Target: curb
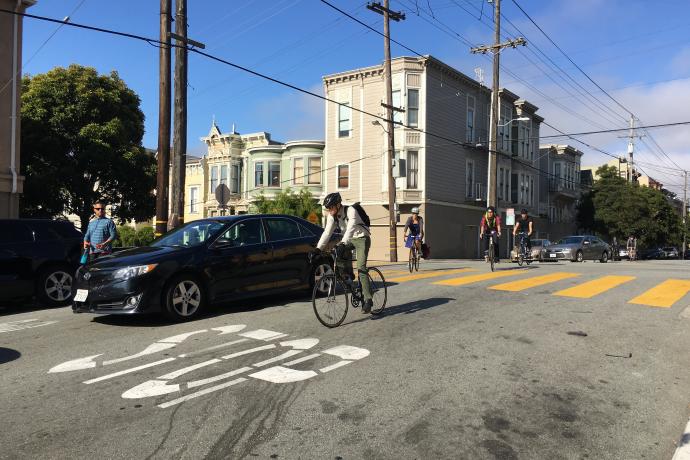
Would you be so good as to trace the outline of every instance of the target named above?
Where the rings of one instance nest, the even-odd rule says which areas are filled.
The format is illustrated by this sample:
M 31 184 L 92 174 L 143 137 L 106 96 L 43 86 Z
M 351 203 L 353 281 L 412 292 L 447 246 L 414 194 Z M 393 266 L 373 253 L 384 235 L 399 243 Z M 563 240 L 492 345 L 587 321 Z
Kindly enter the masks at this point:
M 686 426 L 683 434 L 682 434 L 678 443 L 678 446 L 671 460 L 690 460 L 690 419 Z

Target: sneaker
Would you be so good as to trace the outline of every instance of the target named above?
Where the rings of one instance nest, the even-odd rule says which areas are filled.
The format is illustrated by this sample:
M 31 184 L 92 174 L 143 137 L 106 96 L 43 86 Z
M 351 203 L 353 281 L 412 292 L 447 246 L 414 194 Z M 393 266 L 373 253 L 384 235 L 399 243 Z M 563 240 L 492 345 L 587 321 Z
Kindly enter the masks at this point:
M 373 306 L 373 300 L 369 299 L 369 300 L 364 301 L 362 307 L 362 313 L 367 314 L 371 313 L 371 310 Z

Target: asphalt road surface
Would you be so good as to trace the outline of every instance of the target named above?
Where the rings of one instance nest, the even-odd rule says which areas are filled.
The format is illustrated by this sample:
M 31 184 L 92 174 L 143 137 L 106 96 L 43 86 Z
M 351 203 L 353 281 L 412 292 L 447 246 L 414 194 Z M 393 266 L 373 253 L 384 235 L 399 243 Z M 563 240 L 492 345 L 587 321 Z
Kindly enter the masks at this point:
M 522 268 L 503 262 L 492 275 L 483 261 L 423 261 L 419 272 L 411 276 L 402 265 L 383 267 L 390 284 L 388 306 L 383 316 L 374 318 L 351 309 L 343 326 L 328 330 L 317 321 L 308 298 L 298 295 L 239 302 L 214 309 L 201 320 L 173 325 L 158 318 L 75 315 L 68 309 L 0 307 L 0 458 L 139 459 L 157 458 L 362 459 L 671 459 L 688 420 L 690 377 L 690 262 L 544 263 Z

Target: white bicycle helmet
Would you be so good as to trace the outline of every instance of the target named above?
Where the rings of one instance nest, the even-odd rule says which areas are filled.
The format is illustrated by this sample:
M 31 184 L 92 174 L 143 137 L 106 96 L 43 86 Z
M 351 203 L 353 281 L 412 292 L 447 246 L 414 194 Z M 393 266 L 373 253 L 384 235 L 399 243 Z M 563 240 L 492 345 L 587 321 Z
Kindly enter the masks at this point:
M 412 214 L 419 214 L 419 208 L 417 207 L 413 207 L 411 211 Z

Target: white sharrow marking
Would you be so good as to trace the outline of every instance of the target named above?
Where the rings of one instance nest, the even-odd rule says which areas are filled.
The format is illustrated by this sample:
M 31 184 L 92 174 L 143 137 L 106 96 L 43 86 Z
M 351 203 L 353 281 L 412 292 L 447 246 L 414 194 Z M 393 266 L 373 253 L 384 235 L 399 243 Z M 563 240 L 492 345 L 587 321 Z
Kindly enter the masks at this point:
M 25 320 L 21 320 L 5 323 L 0 323 L 0 333 L 17 331 L 27 329 L 45 326 L 57 323 L 59 321 L 41 321 L 37 319 L 29 319 Z
M 230 326 L 225 326 L 213 328 L 210 330 L 222 332 L 218 335 L 223 335 L 237 332 L 244 329 L 247 325 L 228 325 Z
M 348 361 L 344 360 L 329 366 L 320 369 L 320 373 L 325 373 L 338 368 L 349 364 L 353 362 L 354 361 Z
M 96 363 L 93 359 L 103 354 L 98 354 L 65 362 L 51 368 L 47 373 L 53 373 L 70 372 L 70 371 L 87 369 L 96 367 Z
M 302 371 L 280 366 L 275 366 L 249 375 L 251 377 L 274 383 L 292 383 L 309 379 L 318 375 L 316 372 L 310 370 L 308 371 Z
M 319 339 L 313 338 L 303 338 L 305 339 L 300 339 L 282 342 L 280 344 L 281 346 L 286 347 L 291 347 L 295 349 L 302 350 L 306 350 L 313 347 L 319 343 Z
M 268 330 L 260 329 L 249 331 L 244 333 L 238 334 L 240 336 L 254 339 L 267 341 L 268 340 L 272 340 L 279 337 L 284 337 L 288 335 L 282 333 Z
M 168 358 L 162 360 L 131 368 L 121 371 L 85 381 L 82 383 L 89 384 L 95 383 L 113 378 L 140 370 L 152 367 L 172 361 L 173 361 L 177 358 Z
M 246 378 L 240 378 L 216 386 L 210 387 L 205 389 L 170 401 L 162 404 L 158 405 L 158 407 L 163 408 L 167 408 L 181 403 L 216 391 L 241 383 L 247 380 Z
M 191 389 L 211 383 L 218 381 L 223 380 L 236 375 L 253 370 L 251 367 L 245 367 L 238 369 L 222 374 L 212 377 L 198 380 L 187 383 L 187 388 Z
M 214 346 L 203 349 L 197 351 L 179 355 L 180 358 L 190 357 L 199 355 L 209 351 L 215 350 L 226 347 L 245 342 L 250 339 L 241 339 Z
M 165 380 L 152 379 L 136 386 L 124 392 L 121 397 L 125 399 L 136 399 L 163 395 L 176 392 L 180 390 L 180 386 L 177 384 L 170 384 Z
M 182 342 L 191 336 L 197 334 L 207 332 L 205 328 L 204 330 L 199 330 L 187 333 L 185 333 L 158 340 L 157 342 L 169 343 L 173 343 L 178 344 Z
M 342 359 L 353 360 L 358 360 L 368 356 L 370 354 L 369 350 L 357 347 L 346 345 L 341 345 L 329 349 L 322 352 L 324 353 L 336 356 Z
M 296 355 L 302 353 L 302 350 L 290 350 L 276 357 L 272 358 L 253 364 L 254 367 L 262 367 L 268 364 L 283 360 Z
M 158 378 L 160 379 L 167 380 L 171 380 L 185 374 L 204 367 L 221 362 L 220 359 L 215 358 L 210 360 L 200 363 L 183 368 L 164 375 Z
M 690 460 L 690 421 L 688 421 L 683 434 L 678 444 L 678 446 L 671 460 Z
M 290 366 L 298 364 L 307 361 L 311 360 L 321 355 L 319 354 L 321 353 L 316 353 L 314 354 L 308 355 L 304 357 L 285 363 L 283 364 L 286 366 Z
M 264 350 L 272 349 L 276 347 L 274 344 L 269 344 L 271 345 L 267 345 L 254 348 L 235 353 L 228 355 L 222 357 L 222 359 L 231 359 L 237 357 Z
M 111 365 L 114 364 L 134 359 L 144 356 L 157 353 L 174 347 L 177 345 L 174 343 L 169 343 L 155 342 L 144 349 L 140 352 L 132 355 L 116 359 L 105 361 L 103 362 L 103 366 Z

